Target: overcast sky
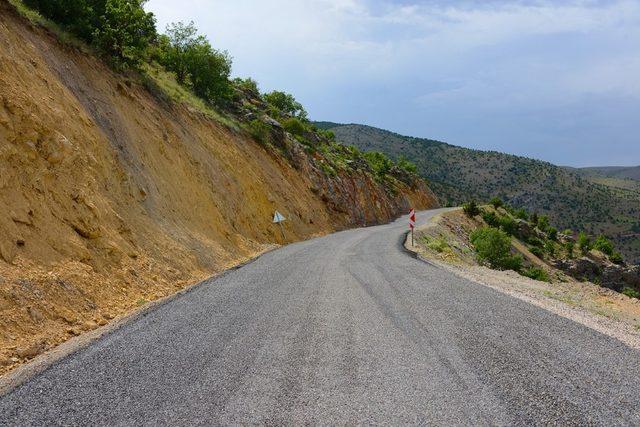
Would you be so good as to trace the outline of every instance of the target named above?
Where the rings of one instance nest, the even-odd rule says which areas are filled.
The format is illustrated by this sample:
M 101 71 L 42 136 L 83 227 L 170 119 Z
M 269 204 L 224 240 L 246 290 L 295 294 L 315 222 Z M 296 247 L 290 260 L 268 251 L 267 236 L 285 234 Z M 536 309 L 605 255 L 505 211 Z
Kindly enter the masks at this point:
M 305 105 L 312 119 L 373 125 L 407 135 L 432 138 L 467 147 L 503 151 L 575 166 L 640 164 L 640 1 L 393 1 L 371 0 L 150 0 L 146 7 L 156 14 L 160 31 L 170 22 L 193 20 L 216 48 L 229 51 L 234 61 L 234 76 L 255 78 L 263 91 L 277 89 L 289 92 Z

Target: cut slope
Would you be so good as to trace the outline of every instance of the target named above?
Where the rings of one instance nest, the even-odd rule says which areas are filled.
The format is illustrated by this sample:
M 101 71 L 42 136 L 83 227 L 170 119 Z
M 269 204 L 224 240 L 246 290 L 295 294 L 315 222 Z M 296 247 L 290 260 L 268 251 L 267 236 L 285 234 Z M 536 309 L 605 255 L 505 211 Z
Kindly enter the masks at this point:
M 393 158 L 406 157 L 417 165 L 419 173 L 431 181 L 431 186 L 445 204 L 458 205 L 471 198 L 486 200 L 497 195 L 514 205 L 549 215 L 553 222 L 564 228 L 586 231 L 593 234 L 603 233 L 612 237 L 629 260 L 636 263 L 640 262 L 640 193 L 626 189 L 615 189 L 592 182 L 577 174 L 547 162 L 496 152 L 467 149 L 428 139 L 408 137 L 368 126 L 351 124 L 331 126 L 326 122 L 324 125 L 334 132 L 339 141 L 357 146 L 361 149 L 382 151 Z
M 243 132 L 220 125 L 199 112 L 155 96 L 135 81 L 113 73 L 96 58 L 59 43 L 53 35 L 22 20 L 4 1 L 0 5 L 0 373 L 77 333 L 93 328 L 149 300 L 156 299 L 281 243 L 280 231 L 270 222 L 275 208 L 286 216 L 285 231 L 288 242 L 352 226 L 384 222 L 413 207 L 426 208 L 436 202 L 422 183 L 411 187 L 400 182 L 392 194 L 363 172 L 327 177 L 301 148 L 293 144 L 286 157 L 251 140 Z

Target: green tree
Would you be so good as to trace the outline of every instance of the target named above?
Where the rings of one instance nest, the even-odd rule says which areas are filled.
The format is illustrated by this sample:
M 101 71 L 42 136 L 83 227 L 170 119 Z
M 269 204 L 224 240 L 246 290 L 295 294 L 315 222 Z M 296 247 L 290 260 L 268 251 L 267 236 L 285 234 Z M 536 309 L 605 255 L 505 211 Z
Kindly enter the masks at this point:
M 471 234 L 470 239 L 476 251 L 478 259 L 483 262 L 487 262 L 492 268 L 505 269 L 509 269 L 518 271 L 521 269 L 523 260 L 521 256 L 517 255 L 511 255 L 511 238 L 504 232 L 495 228 L 489 227 L 484 227 L 476 230 Z
M 295 99 L 291 94 L 279 91 L 273 91 L 264 95 L 264 99 L 282 115 L 289 115 L 305 121 L 307 120 L 307 113 L 303 106 L 298 102 Z
M 145 1 L 139 0 L 105 0 L 104 5 L 104 12 L 99 16 L 98 25 L 93 34 L 93 44 L 108 58 L 115 64 L 119 66 L 138 66 L 143 59 L 150 44 L 157 36 L 155 25 L 155 18 L 153 14 L 142 9 Z
M 207 40 L 205 42 L 195 45 L 191 50 L 191 55 L 189 56 L 188 69 L 191 85 L 195 94 L 209 103 L 217 105 L 221 105 L 228 101 L 232 94 L 229 78 L 231 71 L 231 59 L 227 53 L 218 51 L 212 48 Z
M 231 83 L 229 79 L 231 72 L 232 61 L 227 52 L 213 49 L 206 37 L 197 34 L 197 30 L 193 23 L 186 24 L 180 22 L 167 25 L 166 35 L 160 38 L 160 63 L 166 68 L 174 73 L 177 81 L 191 88 L 195 94 L 209 104 L 222 105 L 231 99 L 233 92 Z
M 165 35 L 161 36 L 161 43 L 163 51 L 161 61 L 166 68 L 174 73 L 178 82 L 184 84 L 188 76 L 189 70 L 189 61 L 192 54 L 192 50 L 196 44 L 207 42 L 203 36 L 198 36 L 196 27 L 193 22 L 186 24 L 180 22 L 175 23 L 171 23 L 167 26 Z

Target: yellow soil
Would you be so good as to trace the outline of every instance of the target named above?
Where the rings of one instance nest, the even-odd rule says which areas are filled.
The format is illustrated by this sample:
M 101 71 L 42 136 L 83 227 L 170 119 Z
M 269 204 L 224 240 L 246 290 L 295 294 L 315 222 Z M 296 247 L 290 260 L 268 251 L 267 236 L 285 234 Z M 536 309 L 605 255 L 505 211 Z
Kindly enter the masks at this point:
M 111 71 L 95 58 L 61 44 L 44 29 L 32 27 L 0 1 L 0 374 L 70 337 L 96 327 L 151 300 L 165 296 L 281 243 L 279 230 L 270 222 L 276 208 L 289 219 L 285 224 L 288 240 L 298 240 L 360 223 L 356 212 L 365 212 L 364 220 L 370 223 L 388 220 L 407 204 L 421 209 L 437 203 L 426 190 L 403 188 L 395 200 L 364 177 L 338 177 L 335 192 L 352 207 L 328 205 L 308 168 L 294 169 L 289 162 L 236 132 L 189 108 L 154 97 L 145 88 Z

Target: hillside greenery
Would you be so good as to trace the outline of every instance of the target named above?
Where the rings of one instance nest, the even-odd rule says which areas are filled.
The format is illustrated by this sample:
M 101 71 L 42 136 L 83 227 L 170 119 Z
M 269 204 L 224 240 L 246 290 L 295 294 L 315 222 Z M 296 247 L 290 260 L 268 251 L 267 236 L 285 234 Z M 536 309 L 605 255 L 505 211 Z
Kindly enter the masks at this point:
M 382 152 L 363 152 L 355 146 L 347 146 L 337 142 L 334 133 L 317 127 L 309 121 L 305 108 L 292 94 L 276 90 L 262 94 L 256 81 L 250 78 L 231 78 L 232 58 L 226 51 L 216 49 L 205 36 L 200 34 L 194 23 L 177 22 L 169 24 L 164 33 L 157 32 L 154 14 L 144 11 L 145 0 L 11 0 L 16 10 L 36 24 L 44 26 L 55 33 L 61 41 L 87 48 L 100 56 L 116 70 L 140 76 L 142 83 L 154 93 L 160 92 L 175 101 L 184 102 L 235 130 L 242 131 L 264 146 L 280 151 L 286 158 L 290 155 L 287 136 L 300 143 L 325 174 L 331 177 L 341 172 L 350 173 L 357 171 L 368 173 L 390 192 L 396 192 L 398 182 L 413 186 L 418 178 L 416 165 L 404 158 L 393 160 Z
M 496 195 L 516 208 L 522 208 L 533 214 L 546 216 L 561 229 L 583 230 L 592 235 L 605 235 L 612 239 L 623 254 L 633 263 L 640 263 L 640 191 L 612 187 L 588 180 L 579 173 L 542 161 L 497 152 L 473 150 L 433 140 L 409 137 L 363 125 L 343 125 L 327 122 L 316 122 L 317 126 L 332 131 L 338 141 L 356 146 L 361 150 L 383 152 L 393 159 L 409 159 L 416 165 L 418 173 L 429 181 L 431 187 L 440 198 L 443 205 L 459 205 L 471 199 L 486 203 Z M 524 216 L 524 211 L 515 216 Z

